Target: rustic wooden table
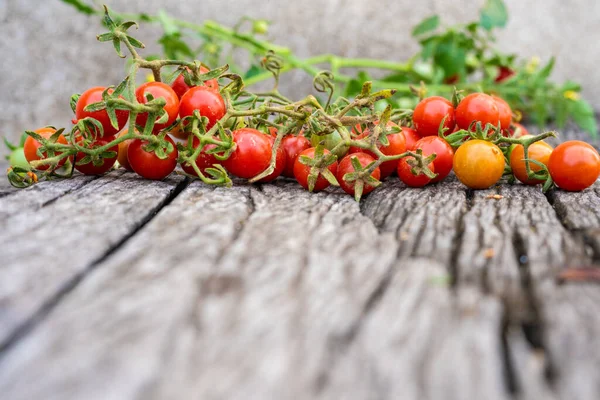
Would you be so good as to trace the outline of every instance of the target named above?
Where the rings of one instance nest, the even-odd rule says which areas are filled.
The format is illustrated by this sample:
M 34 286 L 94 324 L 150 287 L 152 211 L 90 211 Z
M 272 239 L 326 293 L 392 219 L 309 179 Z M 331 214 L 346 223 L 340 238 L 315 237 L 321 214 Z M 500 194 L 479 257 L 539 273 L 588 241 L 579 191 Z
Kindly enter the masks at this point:
M 337 190 L 311 195 L 289 180 L 261 186 L 241 184 L 229 189 L 211 187 L 174 175 L 162 182 L 147 182 L 128 172 L 114 171 L 102 178 L 79 176 L 71 180 L 41 183 L 21 192 L 0 185 L 0 398 L 4 400 L 223 399 L 600 399 L 600 285 L 596 282 L 558 282 L 557 275 L 573 268 L 600 265 L 600 184 L 579 194 L 555 190 L 544 196 L 538 188 L 505 185 L 484 191 L 468 191 L 454 179 L 424 190 L 408 189 L 394 179 L 359 203 Z

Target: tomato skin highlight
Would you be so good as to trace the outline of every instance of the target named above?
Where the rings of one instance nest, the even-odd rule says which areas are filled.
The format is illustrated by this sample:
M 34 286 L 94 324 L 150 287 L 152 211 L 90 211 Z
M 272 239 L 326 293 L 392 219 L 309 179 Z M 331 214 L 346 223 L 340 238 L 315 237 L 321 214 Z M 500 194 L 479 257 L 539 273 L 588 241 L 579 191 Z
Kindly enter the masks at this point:
M 179 117 L 184 118 L 193 115 L 194 110 L 199 110 L 200 115 L 206 117 L 208 120 L 207 129 L 211 129 L 226 113 L 226 106 L 224 100 L 220 94 L 205 86 L 197 86 L 190 89 L 183 95 L 179 109 Z
M 107 87 L 93 87 L 83 92 L 77 102 L 75 113 L 75 123 L 79 120 L 88 117 L 94 118 L 99 121 L 103 128 L 103 137 L 108 139 L 111 136 L 113 136 L 123 128 L 127 123 L 129 115 L 129 111 L 125 110 L 116 110 L 116 114 L 118 126 L 117 130 L 113 127 L 108 116 L 106 109 L 98 111 L 90 112 L 84 110 L 87 105 L 102 101 L 102 94 Z M 110 89 L 108 93 L 112 93 L 112 89 Z
M 91 162 L 85 164 L 79 165 L 75 164 L 75 169 L 85 175 L 101 175 L 109 171 L 114 165 L 117 160 L 119 148 L 119 145 L 114 145 L 107 150 L 109 151 L 113 151 L 117 153 L 116 157 L 107 158 L 103 158 L 103 165 L 96 166 Z M 91 149 L 101 147 L 111 142 L 112 140 L 107 140 L 103 138 L 99 138 L 92 142 Z M 79 160 L 83 159 L 87 155 L 82 152 L 78 152 L 76 159 Z
M 499 115 L 499 120 L 502 130 L 506 132 L 510 128 L 512 121 L 512 110 L 509 104 L 503 99 L 497 96 L 492 96 L 495 102 L 498 109 Z
M 37 150 L 41 147 L 41 143 L 36 140 L 29 135 L 24 142 L 24 149 L 23 149 L 26 160 L 30 163 L 48 157 L 46 152 L 43 153 L 41 158 L 37 154 Z M 41 128 L 34 131 L 34 132 L 47 139 L 51 137 L 56 131 L 55 129 L 47 127 L 48 128 Z M 64 144 L 68 144 L 66 139 L 61 133 L 55 143 Z M 65 164 L 68 157 L 65 157 L 58 162 L 57 169 Z M 37 170 L 46 171 L 51 165 L 44 165 L 37 168 Z M 62 154 L 57 152 L 56 152 L 55 155 Z
M 458 179 L 467 187 L 473 189 L 486 189 L 497 183 L 503 175 L 505 167 L 505 160 L 502 152 L 498 146 L 483 140 L 469 140 L 458 148 L 455 154 L 454 161 L 454 171 Z
M 144 104 L 148 101 L 145 99 L 146 94 L 151 94 L 155 99 L 162 98 L 166 100 L 166 103 L 164 109 L 168 115 L 168 121 L 165 123 L 155 124 L 153 128 L 153 132 L 156 133 L 174 123 L 177 118 L 180 104 L 179 99 L 171 87 L 164 83 L 160 82 L 146 82 L 138 87 L 136 90 L 136 98 L 139 103 Z M 148 119 L 148 113 L 140 113 L 136 119 L 136 124 L 144 127 Z M 161 117 L 157 117 L 158 120 Z
M 288 135 L 282 139 L 280 146 L 283 150 L 285 154 L 285 167 L 281 175 L 292 178 L 294 177 L 294 165 L 297 158 L 300 153 L 305 150 L 311 147 L 310 141 L 305 137 L 301 135 L 295 136 L 290 136 Z
M 255 129 L 249 128 L 243 128 L 233 132 L 233 137 L 236 147 L 228 159 L 223 161 L 222 164 L 230 173 L 241 178 L 250 179 L 258 175 L 268 168 L 270 163 L 272 148 L 272 139 L 263 133 Z
M 581 191 L 593 185 L 600 175 L 600 157 L 596 149 L 588 143 L 574 140 L 565 142 L 556 147 L 550 156 L 548 167 L 551 176 L 557 186 L 562 189 L 568 191 Z
M 516 145 L 511 149 L 510 158 L 510 164 L 514 177 L 526 185 L 534 185 L 544 183 L 544 180 L 534 179 L 530 179 L 527 174 L 524 158 L 524 149 L 522 145 Z M 536 142 L 529 146 L 528 153 L 529 160 L 534 160 L 542 163 L 548 167 L 550 156 L 553 151 L 552 146 L 542 141 Z M 530 163 L 530 168 L 535 172 L 539 172 L 542 168 L 534 163 Z
M 174 149 L 168 156 L 166 159 L 159 159 L 154 152 L 146 152 L 142 147 L 148 143 L 137 138 L 130 143 L 128 151 L 128 160 L 133 170 L 143 178 L 155 180 L 161 180 L 168 176 L 175 168 L 177 164 L 178 151 L 173 141 L 169 136 L 165 136 L 165 140 L 169 141 L 173 145 Z
M 198 167 L 202 173 L 206 175 L 206 169 L 210 168 L 214 168 L 214 164 L 222 164 L 213 154 L 208 154 L 207 151 L 212 149 L 217 146 L 214 144 L 205 144 L 202 150 L 196 159 L 195 163 Z M 182 163 L 181 166 L 184 172 L 193 176 L 197 176 L 196 172 L 192 166 L 186 163 Z M 196 137 L 194 137 L 192 143 L 193 148 L 197 149 L 201 141 Z
M 481 93 L 474 93 L 467 96 L 461 101 L 456 109 L 456 124 L 462 129 L 468 130 L 470 126 L 473 122 L 480 122 L 484 129 L 488 123 L 496 127 L 499 123 L 499 111 L 495 100 L 489 95 Z
M 435 167 L 435 172 L 438 174 L 436 178 L 432 179 L 432 183 L 440 182 L 447 177 L 452 170 L 454 157 L 454 151 L 445 139 L 438 136 L 431 136 L 420 139 L 415 145 L 414 149 L 421 149 L 424 157 L 427 157 L 434 153 L 436 154 L 436 158 L 432 162 Z
M 416 131 L 421 137 L 432 136 L 438 136 L 441 122 L 446 116 L 444 127 L 450 132 L 455 128 L 455 111 L 451 102 L 443 97 L 437 96 L 433 96 L 423 99 L 415 108 L 413 114 L 413 121 Z
M 356 181 L 348 182 L 343 179 L 345 174 L 356 172 L 352 163 L 352 158 L 357 158 L 363 168 L 375 161 L 375 158 L 368 154 L 358 152 L 349 154 L 340 161 L 336 173 L 336 177 L 342 189 L 347 193 L 353 196 L 355 195 L 355 185 Z M 365 195 L 373 191 L 376 187 L 370 185 L 365 183 L 364 185 L 362 194 Z M 370 176 L 378 180 L 379 180 L 381 176 L 379 166 L 373 170 Z
M 188 86 L 185 82 L 184 78 L 183 73 L 180 73 L 171 85 L 171 87 L 181 101 L 182 96 L 192 87 L 197 87 L 195 86 Z M 206 87 L 217 92 L 219 91 L 219 87 L 217 79 L 210 79 L 212 80 L 205 81 L 204 84 Z M 201 65 L 199 72 L 202 74 L 209 72 L 210 70 L 202 66 Z
M 300 157 L 305 156 L 314 159 L 315 149 L 316 148 L 312 147 L 301 152 L 296 159 L 294 166 L 294 176 L 300 185 L 309 190 L 308 178 L 311 167 L 300 162 Z M 317 192 L 325 189 L 330 186 L 330 182 L 319 174 L 312 192 Z M 337 160 L 326 168 L 335 176 L 337 172 L 338 164 Z M 323 154 L 326 155 L 332 153 L 328 150 L 324 148 Z
M 409 187 L 419 188 L 424 186 L 432 182 L 432 179 L 428 177 L 422 173 L 415 175 L 411 172 L 412 167 L 408 164 L 408 160 L 412 159 L 414 158 L 409 156 L 404 158 L 400 160 L 397 171 L 399 179 Z M 435 166 L 433 162 L 428 165 L 428 167 L 431 171 L 435 173 Z

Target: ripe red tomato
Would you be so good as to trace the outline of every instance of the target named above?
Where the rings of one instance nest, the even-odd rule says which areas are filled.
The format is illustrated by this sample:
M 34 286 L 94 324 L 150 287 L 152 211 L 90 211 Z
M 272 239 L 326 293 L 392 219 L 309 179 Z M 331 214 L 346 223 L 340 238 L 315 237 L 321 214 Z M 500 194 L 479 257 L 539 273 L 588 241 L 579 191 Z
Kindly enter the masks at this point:
M 488 123 L 494 126 L 497 126 L 499 122 L 499 111 L 495 99 L 488 95 L 481 93 L 474 93 L 467 96 L 461 101 L 456 109 L 456 124 L 462 129 L 468 130 L 470 126 L 473 122 L 480 122 L 484 129 Z
M 46 152 L 43 153 L 41 159 L 37 154 L 37 150 L 41 147 L 41 143 L 29 136 L 28 136 L 24 143 L 24 151 L 25 157 L 28 162 L 36 161 L 48 157 Z M 48 128 L 41 128 L 34 131 L 34 132 L 47 139 L 51 137 L 56 131 L 55 129 L 47 127 Z M 56 141 L 56 143 L 64 144 L 68 144 L 66 138 L 61 134 Z M 59 161 L 57 168 L 65 164 L 67 156 Z M 39 170 L 47 170 L 51 165 L 44 165 L 37 168 Z M 62 153 L 56 152 L 55 155 L 58 155 Z
M 102 165 L 95 166 L 92 161 L 85 164 L 78 165 L 77 161 L 75 164 L 75 169 L 76 169 L 83 174 L 88 175 L 101 175 L 109 171 L 114 165 L 117 160 L 117 157 L 119 149 L 119 145 L 114 145 L 107 150 L 109 151 L 113 151 L 117 153 L 114 157 L 108 158 L 104 158 Z M 97 148 L 103 146 L 107 144 L 113 139 L 107 140 L 104 138 L 98 138 L 91 144 L 91 148 Z M 81 160 L 87 155 L 82 152 L 77 152 L 77 160 Z
M 580 191 L 589 187 L 594 184 L 600 175 L 600 157 L 596 149 L 589 144 L 581 141 L 568 141 L 561 144 L 555 148 L 550 157 L 548 166 L 550 174 L 556 185 L 560 188 L 569 191 Z
M 256 182 L 266 183 L 274 180 L 282 174 L 287 164 L 286 155 L 281 142 L 279 148 L 277 149 L 276 160 L 273 172 L 265 177 Z M 271 135 L 267 135 L 271 143 L 271 146 L 273 146 L 277 135 L 277 131 L 275 127 L 270 127 L 269 131 Z
M 482 140 L 470 140 L 460 146 L 456 152 L 454 159 L 454 171 L 458 179 L 467 187 L 473 189 L 486 189 L 498 182 L 504 173 L 505 165 L 505 160 L 502 152 L 499 147 L 492 143 Z
M 523 183 L 529 185 L 543 184 L 544 180 L 530 179 L 527 174 L 524 158 L 524 149 L 522 145 L 516 145 L 511 149 L 510 156 L 510 165 L 514 176 Z M 553 151 L 553 147 L 545 142 L 539 141 L 529 146 L 528 153 L 528 158 L 542 163 L 547 166 L 551 155 Z M 534 163 L 530 163 L 530 168 L 535 172 L 539 172 L 542 168 Z
M 310 173 L 311 167 L 300 162 L 300 156 L 306 156 L 313 159 L 315 158 L 315 148 L 310 148 L 301 152 L 296 159 L 294 166 L 294 176 L 300 185 L 307 189 L 309 188 L 308 179 Z M 319 175 L 313 188 L 313 192 L 321 191 L 330 186 L 330 183 L 323 176 Z M 338 167 L 338 163 L 336 160 L 326 168 L 335 175 Z M 330 150 L 324 149 L 323 155 L 330 154 Z
M 205 86 L 197 86 L 187 91 L 182 97 L 179 112 L 180 117 L 183 118 L 193 115 L 194 110 L 199 110 L 200 115 L 208 118 L 208 122 L 207 129 L 211 129 L 226 113 L 226 106 L 224 101 L 220 94 L 212 90 Z
M 503 131 L 507 131 L 509 129 L 512 122 L 512 110 L 509 104 L 503 99 L 497 96 L 492 96 L 495 102 L 498 109 L 501 128 Z
M 132 140 L 127 140 L 118 144 L 118 150 L 117 161 L 119 162 L 120 166 L 124 168 L 129 171 L 134 172 L 130 165 L 128 159 L 128 153 L 129 145 Z M 128 130 L 123 130 L 119 137 L 127 134 Z
M 397 172 L 400 179 L 405 184 L 410 187 L 422 187 L 430 183 L 433 180 L 422 173 L 415 175 L 411 172 L 412 168 L 407 161 L 414 158 L 409 156 L 401 159 L 398 166 Z M 435 173 L 435 166 L 433 162 L 428 165 L 428 167 L 431 171 Z
M 421 137 L 430 136 L 437 136 L 439 132 L 439 128 L 442 120 L 446 117 L 443 127 L 448 129 L 451 133 L 455 126 L 455 111 L 451 102 L 443 97 L 435 96 L 434 96 L 423 99 L 415 108 L 413 114 L 413 121 L 416 131 Z
M 217 146 L 213 144 L 205 144 L 202 150 L 196 159 L 195 163 L 201 171 L 202 173 L 206 175 L 206 168 L 214 168 L 214 164 L 222 164 L 213 154 L 208 154 L 207 151 L 212 149 Z M 197 176 L 196 172 L 192 166 L 186 163 L 181 163 L 182 170 L 191 175 Z M 192 143 L 195 150 L 198 147 L 200 142 L 198 138 L 194 136 Z
M 417 141 L 421 139 L 421 135 L 420 137 L 417 132 L 413 129 L 408 127 L 402 127 L 402 132 L 400 132 L 404 135 L 405 139 L 406 146 L 406 150 L 413 150 L 415 145 Z
M 294 178 L 294 164 L 299 154 L 303 151 L 311 147 L 310 141 L 305 137 L 300 134 L 298 136 L 294 136 L 290 135 L 284 137 L 281 142 L 280 146 L 283 150 L 285 154 L 285 167 L 282 173 L 283 176 L 290 177 Z
M 173 141 L 169 136 L 165 136 L 165 139 L 173 145 L 174 149 L 165 159 L 161 159 L 153 152 L 148 152 L 142 147 L 148 143 L 139 139 L 135 139 L 130 143 L 128 151 L 128 160 L 133 170 L 139 175 L 146 179 L 161 180 L 168 176 L 175 168 L 177 164 L 178 151 Z
M 436 158 L 432 161 L 435 167 L 435 172 L 439 175 L 431 181 L 434 183 L 438 182 L 446 178 L 449 174 L 453 166 L 454 152 L 451 146 L 442 138 L 438 136 L 431 136 L 420 139 L 415 145 L 414 149 L 422 149 L 424 157 L 426 157 L 434 153 L 436 154 Z
M 185 82 L 184 78 L 183 73 L 180 73 L 171 85 L 172 89 L 174 90 L 180 100 L 182 97 L 190 88 Z M 213 79 L 204 82 L 204 85 L 211 90 L 218 91 L 219 87 L 217 79 Z M 202 66 L 201 65 L 199 72 L 202 74 L 209 72 L 210 70 Z
M 352 163 L 352 158 L 357 158 L 363 168 L 375 161 L 375 158 L 368 154 L 358 152 L 349 154 L 341 160 L 337 168 L 336 177 L 342 189 L 347 193 L 354 196 L 355 194 L 355 187 L 356 181 L 348 182 L 343 179 L 345 174 L 356 172 Z M 375 189 L 376 187 L 365 183 L 363 189 L 362 193 L 366 195 Z M 370 176 L 378 180 L 380 179 L 380 168 L 376 167 Z
M 387 137 L 389 143 L 386 147 L 378 141 L 378 147 L 384 155 L 389 156 L 398 155 L 404 153 L 406 150 L 406 140 L 404 135 L 401 131 L 397 133 L 388 134 Z M 383 179 L 391 175 L 396 171 L 399 160 L 393 160 L 382 163 L 378 168 L 380 169 L 381 179 Z M 368 150 L 355 147 L 350 147 L 349 153 L 364 153 L 369 155 L 376 160 L 377 155 Z M 360 133 L 356 139 L 359 140 L 365 138 L 370 134 L 370 130 L 365 130 L 364 132 Z M 387 127 L 396 126 L 396 124 L 390 121 Z M 361 130 L 360 125 L 358 125 L 356 129 L 357 133 Z
M 236 147 L 228 159 L 223 161 L 222 164 L 229 172 L 241 178 L 250 179 L 258 175 L 268 168 L 271 159 L 272 145 L 272 139 L 263 133 L 255 129 L 249 128 L 243 128 L 233 132 L 233 137 Z
M 516 73 L 510 68 L 505 66 L 501 66 L 499 69 L 498 74 L 495 80 L 496 83 L 500 83 L 508 79 L 514 75 Z
M 108 116 L 106 109 L 93 112 L 84 111 L 84 108 L 88 105 L 102 101 L 102 94 L 106 88 L 104 87 L 93 87 L 82 93 L 76 104 L 76 112 L 75 110 L 76 119 L 74 123 L 78 120 L 88 117 L 94 118 L 99 121 L 103 128 L 103 138 L 113 140 L 109 137 L 113 136 L 124 127 L 127 123 L 129 115 L 129 111 L 125 110 L 117 110 L 116 114 L 118 125 L 117 130 L 113 127 Z M 108 93 L 112 93 L 112 89 L 110 89 Z
M 509 129 L 509 137 L 518 138 L 528 135 L 529 135 L 529 133 L 525 127 L 522 124 L 518 123 L 513 123 Z
M 168 115 L 168 119 L 167 123 L 155 124 L 153 130 L 155 133 L 174 123 L 177 118 L 180 104 L 179 99 L 173 89 L 165 83 L 159 82 L 146 82 L 138 87 L 136 91 L 136 98 L 139 103 L 145 104 L 147 101 L 145 96 L 148 94 L 152 95 L 154 99 L 161 98 L 165 99 L 166 103 L 164 109 Z M 148 113 L 142 113 L 137 116 L 136 123 L 141 126 L 144 127 L 148 119 Z M 161 117 L 157 117 L 158 120 Z

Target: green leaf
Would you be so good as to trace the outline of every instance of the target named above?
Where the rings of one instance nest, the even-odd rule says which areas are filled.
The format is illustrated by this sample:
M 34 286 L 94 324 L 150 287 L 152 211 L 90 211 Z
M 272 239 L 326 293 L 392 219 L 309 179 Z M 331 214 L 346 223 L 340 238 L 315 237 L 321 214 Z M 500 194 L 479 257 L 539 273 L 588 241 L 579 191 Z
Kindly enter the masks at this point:
M 190 48 L 181 38 L 181 33 L 174 33 L 172 34 L 166 34 L 161 37 L 158 42 L 163 46 L 163 50 L 167 58 L 174 59 L 179 59 L 183 58 L 194 59 L 194 52 Z
M 453 35 L 449 35 L 440 42 L 435 52 L 434 60 L 437 65 L 443 69 L 445 78 L 451 77 L 457 74 L 461 76 L 464 76 L 466 72 L 466 50 L 459 45 L 457 38 Z
M 248 79 L 258 75 L 262 72 L 262 70 L 259 66 L 255 65 L 252 65 L 246 72 L 244 75 L 244 79 Z
M 500 27 L 501 28 L 506 26 L 508 19 L 508 13 L 505 5 L 503 0 L 487 0 L 485 4 L 480 13 L 480 18 L 481 24 L 483 28 L 489 31 L 496 27 Z
M 78 11 L 84 14 L 91 15 L 95 13 L 95 11 L 92 7 L 85 3 L 79 0 L 62 0 L 63 2 L 72 6 Z
M 435 15 L 425 19 L 414 28 L 412 32 L 412 36 L 415 37 L 420 36 L 426 33 L 428 33 L 438 28 L 439 24 L 439 15 Z
M 597 137 L 598 131 L 597 121 L 596 120 L 594 111 L 591 105 L 584 100 L 571 100 L 570 103 L 570 107 L 569 107 L 571 116 L 577 125 L 584 130 L 592 135 L 594 138 Z

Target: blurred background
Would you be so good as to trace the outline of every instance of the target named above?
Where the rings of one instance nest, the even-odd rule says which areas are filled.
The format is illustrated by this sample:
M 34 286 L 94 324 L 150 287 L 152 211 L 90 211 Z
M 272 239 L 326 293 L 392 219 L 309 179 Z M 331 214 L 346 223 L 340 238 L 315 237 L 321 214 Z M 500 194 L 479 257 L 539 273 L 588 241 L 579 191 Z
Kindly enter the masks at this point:
M 0 89 L 0 135 L 16 141 L 22 131 L 50 124 L 68 127 L 72 115 L 69 105 L 70 96 L 92 86 L 117 84 L 125 75 L 123 61 L 117 57 L 111 45 L 97 43 L 95 36 L 105 31 L 98 16 L 86 16 L 59 0 L 0 0 L 0 49 L 2 55 Z M 146 12 L 155 14 L 162 9 L 172 16 L 198 23 L 208 18 L 232 27 L 243 15 L 272 21 L 266 39 L 289 48 L 300 57 L 329 53 L 352 57 L 368 57 L 404 61 L 420 48 L 410 34 L 412 28 L 428 15 L 439 14 L 444 25 L 476 20 L 484 0 L 461 0 L 452 2 L 439 0 L 406 1 L 392 0 L 305 0 L 298 2 L 283 0 L 182 0 L 176 1 L 156 0 L 96 1 L 96 5 L 105 3 L 119 12 Z M 599 57 L 595 47 L 600 41 L 599 17 L 600 2 L 592 0 L 569 2 L 554 0 L 506 0 L 509 16 L 508 28 L 497 31 L 499 49 L 515 53 L 526 60 L 537 55 L 543 63 L 556 55 L 555 81 L 575 80 L 584 86 L 583 96 L 596 110 L 600 109 L 600 80 Z M 282 92 L 293 97 L 303 97 L 312 90 L 312 78 L 301 71 L 282 76 Z M 149 47 L 146 54 L 161 53 L 155 42 L 160 37 L 161 29 L 144 23 L 135 35 Z M 8 151 L 3 148 L 0 155 Z

